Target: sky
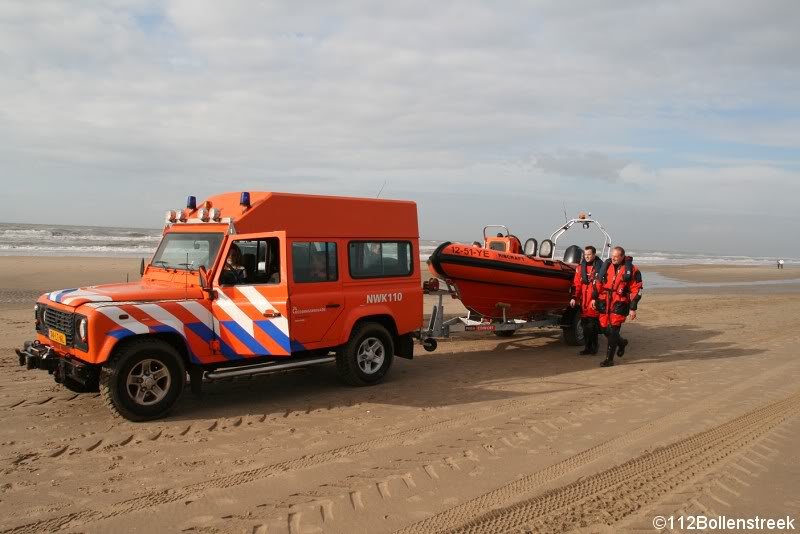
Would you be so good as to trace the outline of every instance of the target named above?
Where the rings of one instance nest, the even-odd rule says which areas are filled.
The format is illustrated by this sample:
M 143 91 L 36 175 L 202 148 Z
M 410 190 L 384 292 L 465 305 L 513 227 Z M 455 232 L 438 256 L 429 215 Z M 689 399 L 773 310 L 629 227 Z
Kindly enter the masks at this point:
M 767 256 L 797 256 L 795 221 L 800 190 L 800 2 L 793 0 L 590 1 L 418 2 L 175 0 L 48 1 L 4 0 L 0 4 L 0 184 L 3 188 L 0 222 L 158 227 L 166 210 L 182 207 L 188 194 L 201 198 L 218 192 L 253 190 L 365 196 L 417 200 L 422 238 L 472 241 L 486 224 L 507 224 L 519 237 L 546 237 L 565 217 L 588 210 L 610 230 L 615 242 L 637 248 Z

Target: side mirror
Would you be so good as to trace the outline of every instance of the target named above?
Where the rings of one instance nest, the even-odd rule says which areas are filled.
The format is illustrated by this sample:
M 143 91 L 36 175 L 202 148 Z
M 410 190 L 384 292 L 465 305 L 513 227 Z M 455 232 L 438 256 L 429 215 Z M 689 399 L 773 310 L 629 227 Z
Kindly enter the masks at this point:
M 141 258 L 140 267 L 140 276 L 143 276 L 145 269 L 145 263 L 144 258 Z
M 209 279 L 208 274 L 204 266 L 201 265 L 198 270 L 199 282 L 200 287 L 204 290 L 209 291 L 211 290 L 211 287 Z

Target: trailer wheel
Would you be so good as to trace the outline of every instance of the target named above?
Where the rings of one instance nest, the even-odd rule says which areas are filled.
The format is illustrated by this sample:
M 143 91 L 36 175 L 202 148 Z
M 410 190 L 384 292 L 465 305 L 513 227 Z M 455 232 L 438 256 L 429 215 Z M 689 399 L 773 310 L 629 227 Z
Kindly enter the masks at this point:
M 494 333 L 497 337 L 506 338 L 512 337 L 515 333 L 515 330 L 495 330 Z
M 152 339 L 133 340 L 125 345 L 113 358 L 110 364 L 101 371 L 100 380 L 100 390 L 102 398 L 114 415 L 123 417 L 132 421 L 144 421 L 156 419 L 165 416 L 176 402 L 184 387 L 186 380 L 186 371 L 182 359 L 175 349 L 166 343 Z
M 437 349 L 438 345 L 438 343 L 436 339 L 432 338 L 427 338 L 422 341 L 423 349 L 428 352 L 433 352 Z
M 341 379 L 348 384 L 354 386 L 362 386 L 375 384 L 381 381 L 390 369 L 394 353 L 394 348 L 391 335 L 382 325 L 375 323 L 363 323 L 352 331 L 349 341 L 340 347 L 336 353 L 336 361 L 337 371 Z
M 566 313 L 571 313 L 568 324 L 562 327 L 562 334 L 565 343 L 572 346 L 579 346 L 584 345 L 585 341 L 584 334 L 583 325 L 581 321 L 580 314 L 577 310 Z

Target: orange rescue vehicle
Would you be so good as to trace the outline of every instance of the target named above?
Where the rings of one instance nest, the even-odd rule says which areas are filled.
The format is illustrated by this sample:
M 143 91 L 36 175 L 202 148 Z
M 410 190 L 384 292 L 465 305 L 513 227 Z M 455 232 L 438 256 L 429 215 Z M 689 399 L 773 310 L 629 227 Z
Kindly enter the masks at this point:
M 190 196 L 185 209 L 168 211 L 162 239 L 150 262 L 142 262 L 141 281 L 54 291 L 41 296 L 35 307 L 36 339 L 16 351 L 21 365 L 50 372 L 57 382 L 76 392 L 99 391 L 113 412 L 136 422 L 162 417 L 172 408 L 188 379 L 193 391 L 199 392 L 204 381 L 334 362 L 342 379 L 353 386 L 379 383 L 390 369 L 394 356 L 412 358 L 414 336 L 423 320 L 417 213 L 414 202 L 261 192 L 216 195 L 199 204 Z

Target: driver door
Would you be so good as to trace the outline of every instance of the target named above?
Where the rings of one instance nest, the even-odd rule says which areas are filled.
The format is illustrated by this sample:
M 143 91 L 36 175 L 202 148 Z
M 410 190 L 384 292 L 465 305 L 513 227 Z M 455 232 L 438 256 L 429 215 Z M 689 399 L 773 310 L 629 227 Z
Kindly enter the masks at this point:
M 286 261 L 286 241 L 285 232 L 268 232 L 255 234 L 242 234 L 234 236 L 228 242 L 223 253 L 224 260 L 215 274 L 214 285 L 215 297 L 212 302 L 214 325 L 220 341 L 220 350 L 227 359 L 235 359 L 271 356 L 289 356 L 291 352 L 287 306 L 288 296 Z M 234 266 L 229 263 L 229 259 L 239 257 Z

